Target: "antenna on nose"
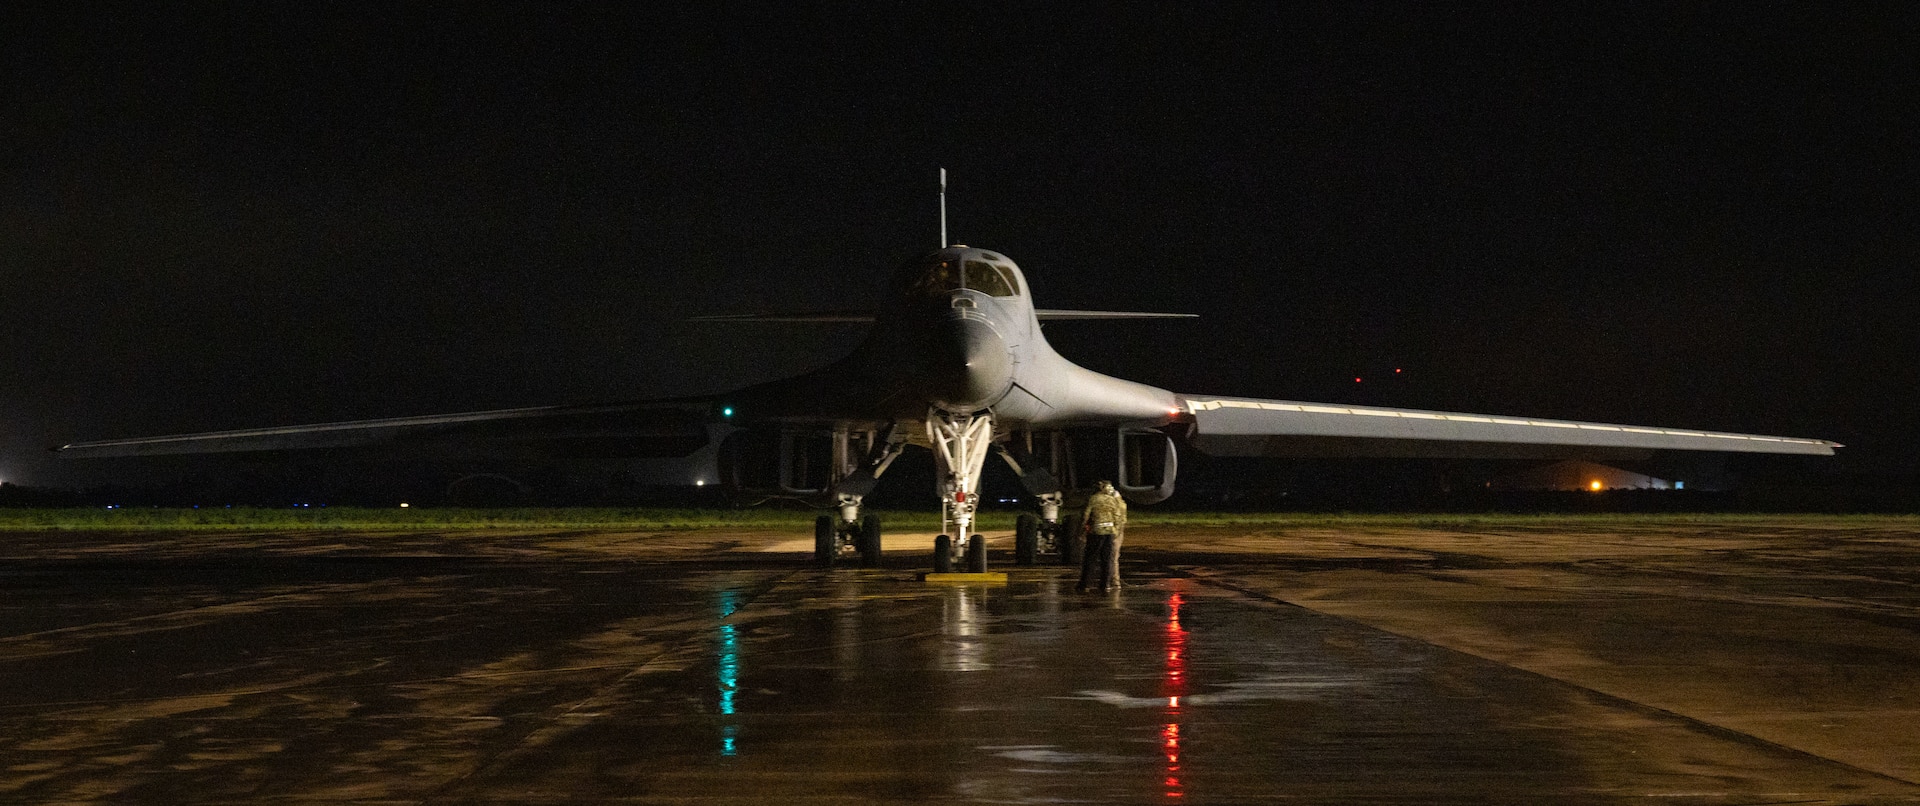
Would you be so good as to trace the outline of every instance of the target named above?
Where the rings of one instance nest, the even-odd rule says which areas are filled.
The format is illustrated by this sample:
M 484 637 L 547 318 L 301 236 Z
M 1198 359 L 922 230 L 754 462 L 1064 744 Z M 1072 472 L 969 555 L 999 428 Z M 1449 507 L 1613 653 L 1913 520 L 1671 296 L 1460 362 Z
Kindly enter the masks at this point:
M 944 248 L 948 245 L 947 234 L 947 221 L 945 197 L 947 181 L 945 168 L 939 168 L 939 198 L 940 220 L 940 239 L 939 248 Z

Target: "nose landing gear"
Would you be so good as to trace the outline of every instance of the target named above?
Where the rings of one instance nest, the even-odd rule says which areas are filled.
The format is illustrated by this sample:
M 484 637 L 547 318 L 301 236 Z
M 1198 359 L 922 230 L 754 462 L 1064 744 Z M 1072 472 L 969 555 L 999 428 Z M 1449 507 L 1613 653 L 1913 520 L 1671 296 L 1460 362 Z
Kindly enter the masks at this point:
M 928 440 L 934 449 L 943 505 L 943 530 L 935 545 L 935 572 L 950 572 L 954 564 L 963 559 L 968 572 L 982 573 L 986 572 L 986 549 L 983 537 L 973 531 L 982 470 L 986 456 L 992 445 L 994 420 L 990 413 L 959 415 L 930 411 L 926 420 Z

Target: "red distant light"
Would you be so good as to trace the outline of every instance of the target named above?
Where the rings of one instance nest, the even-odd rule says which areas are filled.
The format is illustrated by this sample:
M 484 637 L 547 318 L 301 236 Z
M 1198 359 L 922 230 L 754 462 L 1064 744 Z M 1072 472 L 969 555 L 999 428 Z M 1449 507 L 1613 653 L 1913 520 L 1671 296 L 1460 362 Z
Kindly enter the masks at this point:
M 1355 377 L 1354 380 L 1355 383 L 1360 383 L 1362 382 L 1362 378 L 1360 377 Z
M 1400 368 L 1395 368 L 1394 372 L 1399 375 L 1402 371 L 1402 369 Z

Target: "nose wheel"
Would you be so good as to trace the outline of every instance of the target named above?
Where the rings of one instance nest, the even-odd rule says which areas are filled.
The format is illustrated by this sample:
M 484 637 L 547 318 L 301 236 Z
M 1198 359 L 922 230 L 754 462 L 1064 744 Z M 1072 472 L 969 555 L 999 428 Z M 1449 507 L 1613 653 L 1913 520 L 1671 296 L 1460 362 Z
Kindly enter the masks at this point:
M 933 554 L 933 569 L 935 573 L 952 573 L 954 568 L 954 542 L 952 536 L 943 534 L 935 538 Z
M 958 568 L 970 573 L 985 573 L 987 569 L 986 547 L 984 539 L 978 534 L 972 535 L 965 549 L 960 549 L 953 536 L 944 534 L 936 537 L 933 555 L 933 569 L 935 573 L 952 573 Z

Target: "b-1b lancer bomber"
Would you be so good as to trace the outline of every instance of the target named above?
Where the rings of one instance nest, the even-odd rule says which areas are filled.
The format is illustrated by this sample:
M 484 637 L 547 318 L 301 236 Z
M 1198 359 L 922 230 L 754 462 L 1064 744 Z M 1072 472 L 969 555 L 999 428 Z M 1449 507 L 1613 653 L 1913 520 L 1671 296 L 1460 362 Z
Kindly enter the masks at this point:
M 1021 268 L 1000 252 L 955 243 L 901 266 L 872 314 L 708 316 L 712 320 L 871 321 L 869 333 L 851 354 L 815 372 L 712 396 L 596 405 L 545 407 L 74 443 L 55 449 L 67 458 L 367 448 L 431 453 L 474 442 L 533 454 L 672 459 L 683 483 L 771 489 L 817 497 L 835 513 L 818 518 L 815 555 L 827 565 L 853 554 L 870 565 L 880 559 L 880 526 L 863 502 L 899 455 L 911 447 L 933 451 L 943 528 L 933 547 L 933 569 L 985 571 L 985 543 L 974 529 L 984 463 L 995 453 L 1016 472 L 1035 509 L 1017 520 L 1015 557 L 1024 565 L 1049 552 L 1073 560 L 1076 525 L 1064 506 L 1068 494 L 1107 477 L 1134 503 L 1159 503 L 1173 492 L 1180 449 L 1235 457 L 1626 458 L 1666 450 L 1831 455 L 1838 444 L 1822 440 L 1506 416 L 1184 394 L 1097 373 L 1066 360 L 1049 345 L 1040 326 L 1049 320 L 1159 318 L 1170 314 L 1036 309 Z

